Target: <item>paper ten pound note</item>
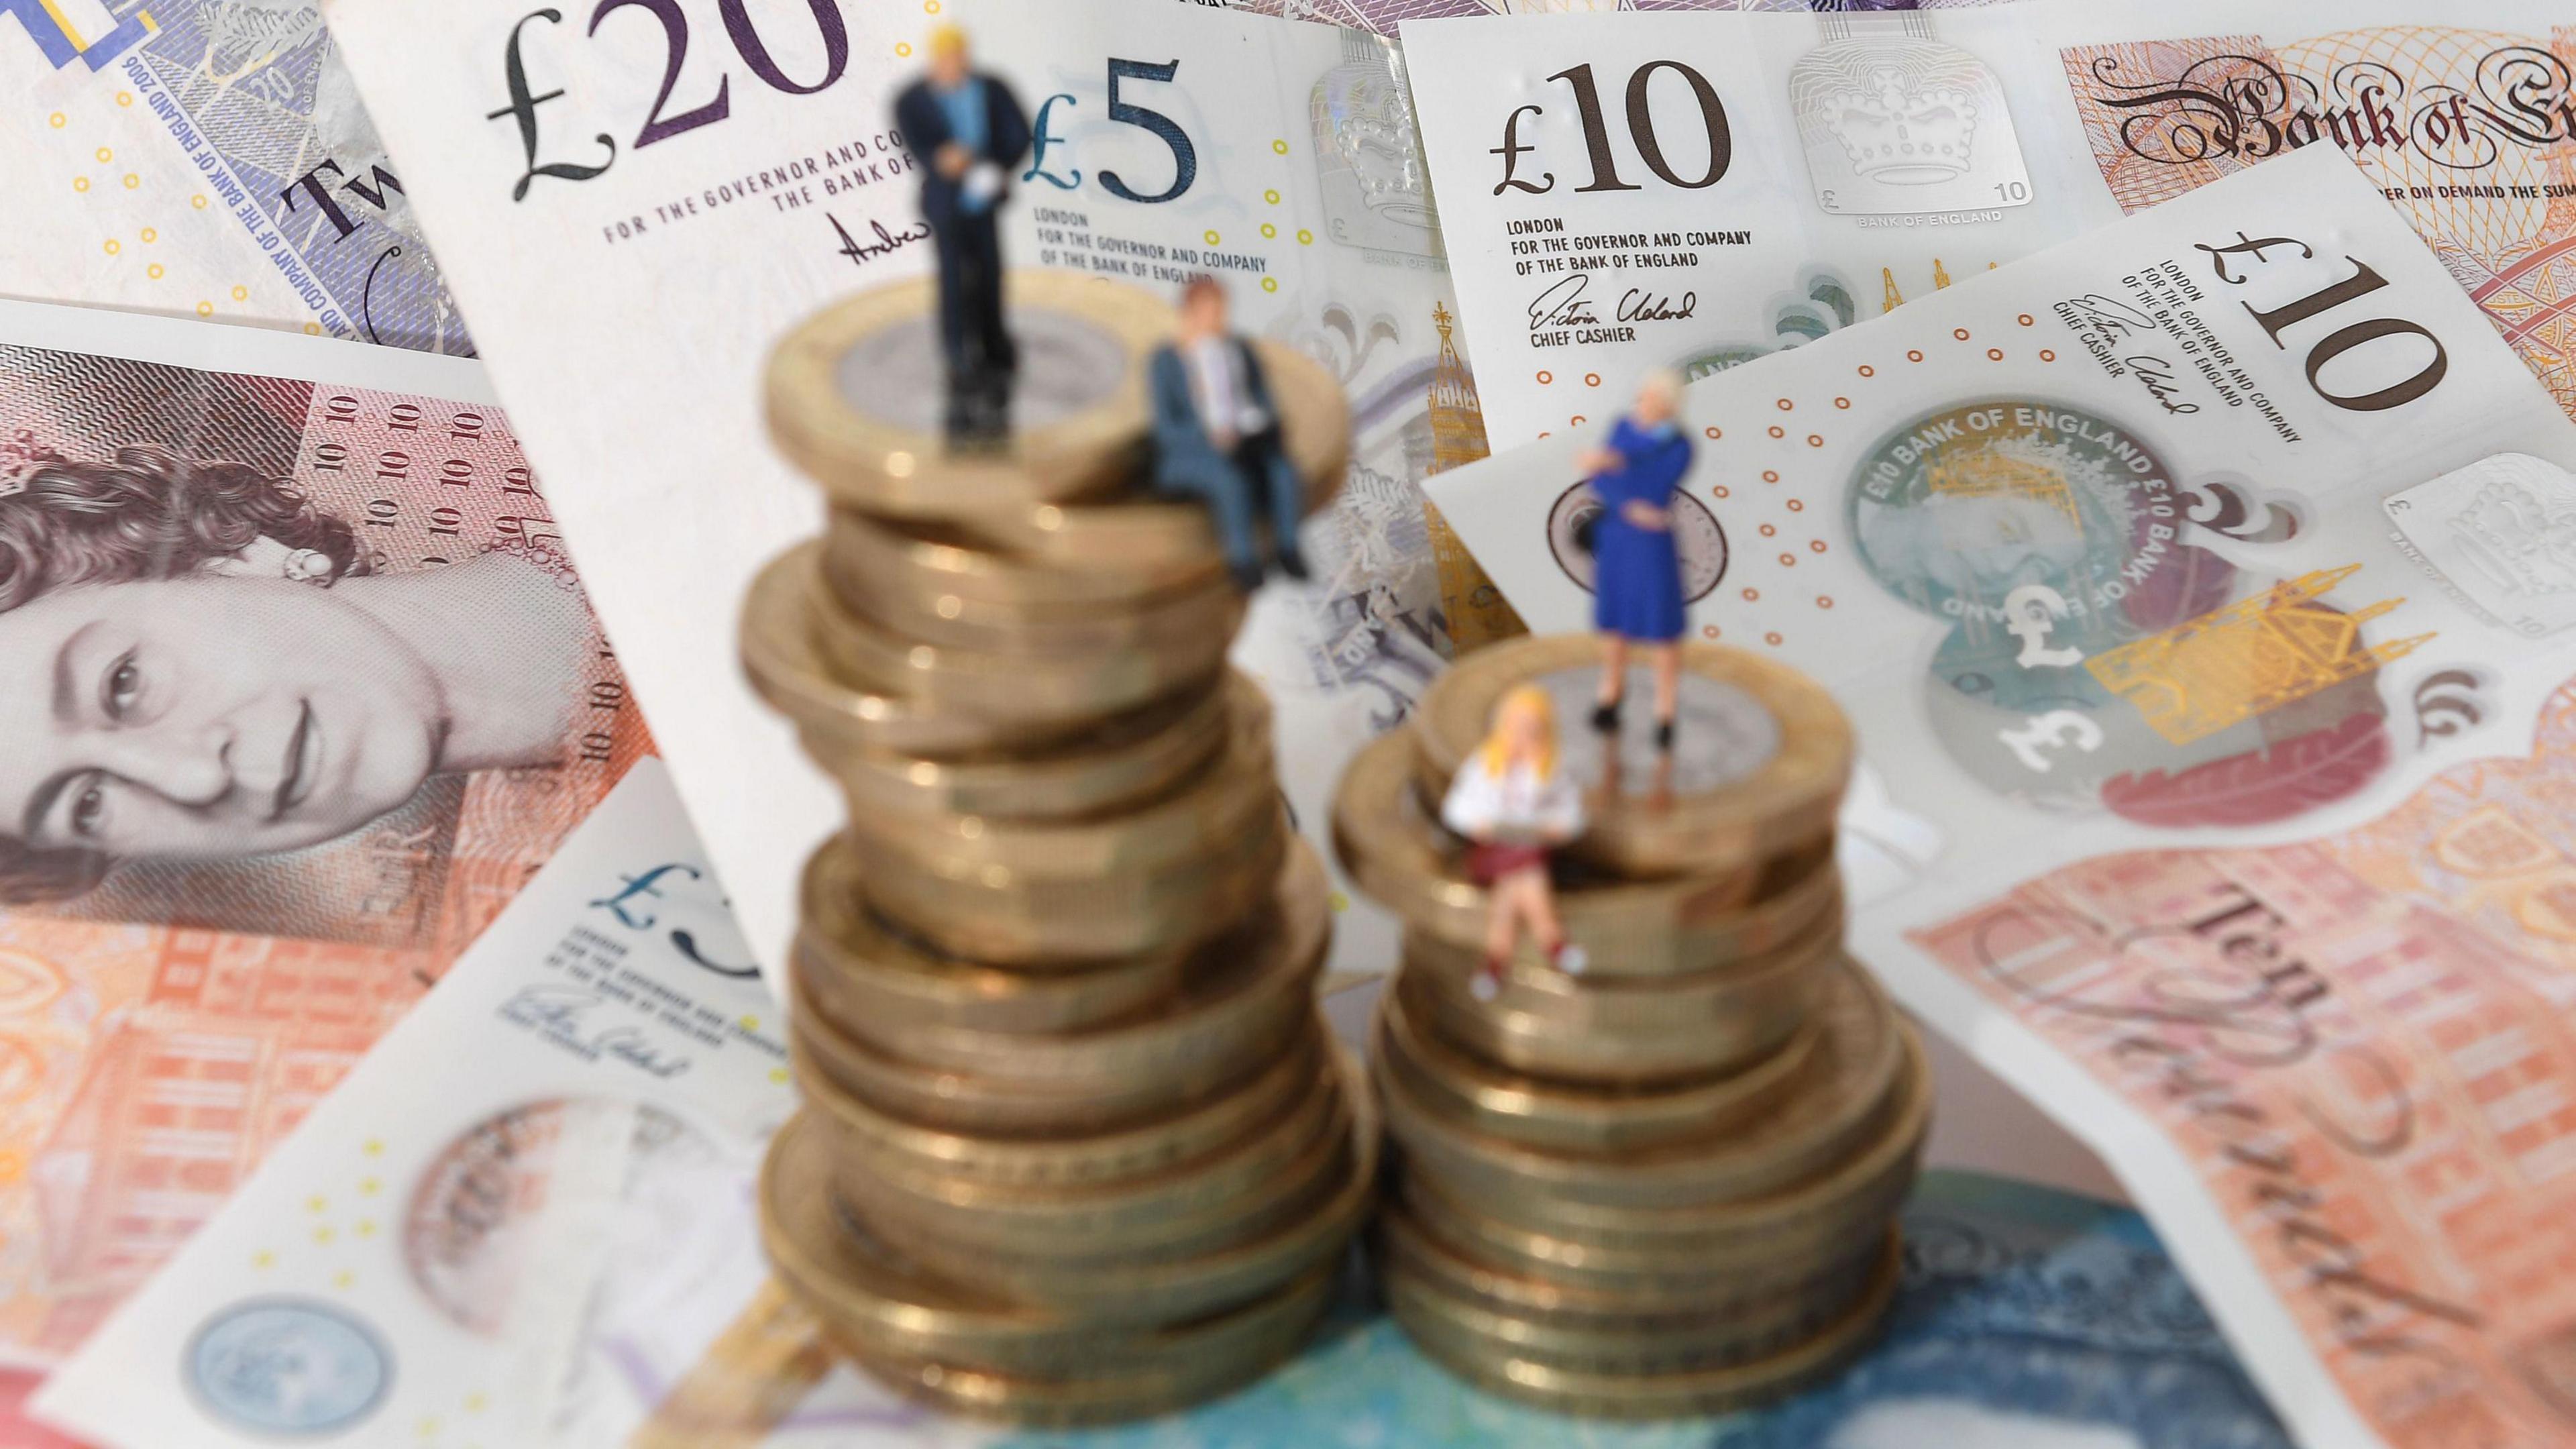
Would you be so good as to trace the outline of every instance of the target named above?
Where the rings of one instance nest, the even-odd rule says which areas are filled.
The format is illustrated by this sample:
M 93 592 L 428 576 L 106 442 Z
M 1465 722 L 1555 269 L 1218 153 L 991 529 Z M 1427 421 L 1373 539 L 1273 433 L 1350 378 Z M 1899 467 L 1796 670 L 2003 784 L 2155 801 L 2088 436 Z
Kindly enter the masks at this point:
M 0 1354 L 38 1364 L 67 1353 L 207 1217 L 260 1159 L 482 931 L 650 743 L 578 586 L 509 424 L 466 362 L 96 311 L 0 304 L 0 522 L 12 564 L 0 586 L 0 658 L 10 747 L 0 773 L 0 1043 L 14 1087 L 0 1111 L 0 1146 L 16 1166 L 0 1183 Z
M 748 1188 L 765 1138 L 793 1108 L 780 1027 L 660 762 L 641 761 L 429 999 L 376 1047 L 177 1260 L 44 1389 L 35 1407 L 46 1418 L 114 1445 L 266 1445 L 283 1438 L 344 1444 L 621 1444 L 765 1281 Z
M 2139 1086 L 2135 1110 L 2102 1101 L 2064 1037 L 2094 1028 L 2069 994 L 2095 991 L 2188 1014 L 2234 992 L 2217 975 L 2277 960 L 2259 938 L 2193 977 L 2180 922 L 2220 914 L 2216 884 L 2169 885 L 2178 854 L 2135 854 L 2081 876 L 2094 898 L 2061 905 L 2048 927 L 2166 973 L 2130 988 L 2076 969 L 2071 947 L 2030 955 L 2032 996 L 2010 1006 L 1944 935 L 1935 953 L 1909 935 L 2074 861 L 2118 851 L 2256 850 L 2357 829 L 2528 752 L 2576 651 L 2493 608 L 2495 580 L 2448 573 L 2469 551 L 2411 542 L 2429 527 L 2507 538 L 2511 505 L 2569 488 L 2576 431 L 2396 210 L 2339 155 L 2320 147 L 2271 163 L 1773 360 L 1691 385 L 1681 414 L 1698 452 L 1685 486 L 1727 541 L 1718 581 L 1691 609 L 1692 634 L 1779 656 L 1826 681 L 1850 711 L 1889 806 L 1942 838 L 1915 881 L 1858 912 L 1856 948 L 1912 1006 L 2097 1145 L 2165 1226 L 2276 1403 L 2316 1443 L 2548 1442 L 2444 1439 L 2398 1411 L 2411 1397 L 2448 1391 L 2428 1367 L 2357 1359 L 2311 1290 L 2330 1260 L 2265 1249 L 2263 1207 L 2217 1144 L 2173 1146 L 2163 1090 Z M 1551 522 L 1588 489 L 1571 464 L 1588 428 L 1434 479 L 1433 496 L 1536 629 L 1586 628 L 1589 598 Z M 2454 1287 L 2439 1238 L 2403 1225 L 2470 1192 L 2517 1215 L 2498 1234 L 2554 1232 L 2540 1199 L 2508 1185 L 2525 1167 L 2399 1154 L 2379 1186 L 2374 1229 L 2349 1223 L 2343 1270 L 2428 1296 Z M 2368 1053 L 2370 1021 L 2336 1017 L 2337 1049 L 2297 1080 L 2347 1136 L 2386 1128 L 2397 1086 Z M 2267 1061 L 2299 1023 L 2269 1018 L 2213 1048 Z M 2346 952 L 2406 950 L 2355 922 Z M 2503 1359 L 2463 1357 L 2464 1395 Z M 2559 1090 L 2533 1058 L 2535 1114 Z M 2133 1087 L 2163 1063 L 2118 1060 Z M 2054 1023 L 2054 1045 L 2012 1022 Z

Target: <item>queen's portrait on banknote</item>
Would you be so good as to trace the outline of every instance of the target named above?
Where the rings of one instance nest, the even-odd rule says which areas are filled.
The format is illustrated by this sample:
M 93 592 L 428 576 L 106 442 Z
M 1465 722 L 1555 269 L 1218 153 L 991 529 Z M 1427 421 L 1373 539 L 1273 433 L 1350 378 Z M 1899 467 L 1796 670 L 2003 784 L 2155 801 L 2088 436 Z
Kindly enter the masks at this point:
M 44 447 L 0 458 L 0 673 L 24 685 L 0 696 L 14 750 L 0 767 L 0 899 L 23 903 L 84 893 L 126 857 L 230 858 L 296 850 L 345 836 L 401 808 L 438 772 L 548 764 L 561 755 L 586 629 L 585 606 L 563 579 L 527 557 L 502 551 L 432 569 L 375 573 L 350 522 L 317 510 L 294 485 L 248 464 L 133 443 L 104 458 L 70 458 Z

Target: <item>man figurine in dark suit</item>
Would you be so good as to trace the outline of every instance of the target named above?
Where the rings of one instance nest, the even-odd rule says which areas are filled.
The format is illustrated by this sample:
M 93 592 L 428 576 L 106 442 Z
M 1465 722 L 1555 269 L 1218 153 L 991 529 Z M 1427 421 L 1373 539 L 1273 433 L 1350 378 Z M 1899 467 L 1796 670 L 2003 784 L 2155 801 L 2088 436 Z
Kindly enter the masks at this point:
M 1003 322 L 1003 264 L 997 226 L 998 206 L 1007 194 L 1009 173 L 1020 165 L 1031 144 L 1031 130 L 1017 97 L 998 76 L 974 72 L 965 32 L 947 24 L 930 36 L 928 73 L 897 95 L 894 121 L 922 178 L 921 212 L 933 231 L 938 272 L 940 330 L 947 371 L 949 429 L 960 434 L 989 435 L 1003 431 L 1016 350 Z
M 1279 423 L 1259 358 L 1244 340 L 1228 331 L 1228 293 L 1212 276 L 1199 275 L 1185 285 L 1175 339 L 1157 348 L 1151 360 L 1155 487 L 1165 493 L 1197 498 L 1207 504 L 1233 575 L 1246 593 L 1258 588 L 1267 573 L 1258 531 L 1266 514 L 1277 566 L 1293 580 L 1308 577 L 1298 542 L 1298 526 L 1305 512 L 1302 483 L 1283 449 Z

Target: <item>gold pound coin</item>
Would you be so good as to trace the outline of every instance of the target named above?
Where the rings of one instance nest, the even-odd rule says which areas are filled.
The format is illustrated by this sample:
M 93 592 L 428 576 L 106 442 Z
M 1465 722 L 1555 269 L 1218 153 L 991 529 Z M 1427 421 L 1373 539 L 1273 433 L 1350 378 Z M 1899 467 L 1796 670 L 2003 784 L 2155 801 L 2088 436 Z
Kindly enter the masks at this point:
M 1448 1270 L 1421 1271 L 1419 1256 L 1391 1250 L 1384 1282 L 1389 1298 L 1410 1297 L 1415 1313 L 1440 1317 L 1466 1335 L 1501 1341 L 1515 1352 L 1560 1368 L 1634 1375 L 1691 1371 L 1752 1361 L 1787 1350 L 1841 1318 L 1865 1292 L 1888 1255 L 1891 1230 L 1884 1229 L 1844 1261 L 1807 1280 L 1774 1284 L 1761 1291 L 1725 1292 L 1723 1284 L 1700 1305 L 1641 1311 L 1613 1303 L 1580 1316 L 1501 1302 L 1488 1293 L 1463 1290 Z
M 958 1133 L 1009 1135 L 1104 1132 L 1151 1121 L 1238 1086 L 1275 1058 L 1302 1023 L 1284 1023 L 1282 1037 L 1236 1059 L 1210 1061 L 1196 1074 L 1108 1078 L 1080 1084 L 996 1078 L 922 1066 L 884 1054 L 839 1030 L 815 1008 L 802 982 L 791 983 L 791 1057 L 800 1071 L 814 1072 L 878 1110 L 927 1128 Z
M 1272 901 L 1211 944 L 1185 967 L 1182 989 L 1134 1014 L 1063 1033 L 996 1032 L 956 1026 L 914 1024 L 895 1029 L 852 1023 L 852 1034 L 882 1052 L 922 1066 L 1032 1084 L 1056 1083 L 1077 1089 L 1095 1081 L 1198 1075 L 1263 1043 L 1285 1040 L 1306 1017 L 1331 939 L 1328 889 L 1320 863 L 1301 841 L 1292 850 L 1289 865 L 1275 876 Z
M 906 522 L 837 509 L 828 520 L 822 569 L 835 592 L 846 600 L 899 595 L 920 600 L 956 599 L 963 606 L 1030 610 L 1132 610 L 1168 593 L 1224 579 L 1225 569 L 1210 529 L 1205 552 L 1170 566 L 1105 567 L 1099 560 L 1078 568 L 996 546 L 968 529 L 945 523 Z
M 1565 1084 L 1503 1070 L 1416 1027 L 1404 1011 L 1400 991 L 1382 993 L 1377 1014 L 1374 1057 L 1383 1071 L 1404 1077 L 1406 1087 L 1433 1108 L 1482 1133 L 1530 1146 L 1576 1152 L 1619 1153 L 1647 1150 L 1668 1141 L 1723 1132 L 1775 1106 L 1803 1081 L 1821 1032 L 1812 1024 L 1803 1026 L 1775 1051 L 1729 1076 L 1664 1088 L 1607 1088 Z
M 774 1138 L 761 1174 L 759 1205 L 763 1243 L 782 1283 L 824 1323 L 832 1339 L 848 1353 L 873 1361 L 928 1363 L 1053 1383 L 1146 1376 L 1202 1359 L 1267 1361 L 1270 1345 L 1296 1341 L 1333 1299 L 1339 1264 L 1323 1264 L 1275 1293 L 1224 1313 L 1165 1328 L 1118 1327 L 1012 1304 L 928 1277 L 876 1239 L 837 1205 L 828 1187 L 827 1147 L 800 1116 Z
M 1348 1135 L 1348 1115 L 1332 1062 L 1311 1067 L 1306 1089 L 1272 1118 L 1194 1158 L 1172 1163 L 1144 1175 L 1075 1185 L 1036 1182 L 997 1182 L 944 1173 L 901 1171 L 883 1157 L 844 1157 L 836 1180 L 847 1202 L 890 1240 L 906 1247 L 919 1237 L 1024 1256 L 1050 1252 L 1066 1258 L 1114 1257 L 1158 1247 L 1171 1237 L 1187 1238 L 1200 1229 L 1216 1230 L 1257 1191 L 1281 1179 L 1288 1170 Z
M 1746 1200 L 1672 1207 L 1616 1207 L 1518 1191 L 1496 1191 L 1480 1176 L 1445 1176 L 1428 1157 L 1408 1156 L 1401 1192 L 1422 1218 L 1499 1261 L 1526 1260 L 1615 1276 L 1822 1260 L 1893 1219 L 1911 1188 L 1930 1123 L 1932 1092 L 1927 1060 L 1907 1027 L 1905 1070 L 1899 1084 L 1896 1109 L 1880 1131 L 1826 1171 L 1775 1192 Z
M 1444 1292 L 1496 1310 L 1606 1334 L 1640 1334 L 1663 1328 L 1680 1329 L 1712 1317 L 1747 1318 L 1764 1305 L 1785 1301 L 1821 1301 L 1841 1290 L 1846 1301 L 1883 1244 L 1890 1225 L 1881 1220 L 1817 1257 L 1717 1267 L 1675 1262 L 1659 1278 L 1616 1284 L 1527 1269 L 1521 1262 L 1481 1253 L 1482 1243 L 1465 1247 L 1446 1219 L 1417 1213 L 1408 1205 L 1390 1205 L 1381 1215 L 1378 1234 L 1386 1261 Z
M 958 817 L 942 821 L 854 820 L 849 839 L 879 912 L 947 953 L 1015 966 L 1097 961 L 1190 948 L 1255 915 L 1281 881 L 1322 880 L 1320 865 L 1287 831 L 1264 732 L 1239 719 L 1233 741 L 1201 775 L 1152 805 L 1098 821 L 1025 822 L 996 817 Z
M 835 675 L 846 681 L 881 682 L 925 708 L 1002 721 L 1011 730 L 1045 731 L 1059 740 L 1104 716 L 1119 714 L 1209 684 L 1217 678 L 1245 607 L 1241 595 L 1229 590 L 1172 639 L 1139 640 L 1130 647 L 1040 652 L 1006 652 L 925 642 L 850 610 L 828 595 L 811 600 L 813 645 Z
M 1030 562 L 1068 570 L 1150 576 L 1223 565 L 1223 549 L 1204 504 L 1191 499 L 1160 497 L 1141 487 L 1104 491 L 1078 500 L 993 510 L 961 522 L 967 535 Z M 1335 498 L 1347 473 L 1351 429 L 1347 404 L 1339 384 L 1322 367 L 1278 343 L 1258 339 L 1253 346 L 1263 365 L 1280 418 L 1284 451 L 1304 484 L 1306 515 L 1317 514 Z
M 1076 1376 L 1037 1378 L 862 1352 L 852 1355 L 857 1365 L 901 1394 L 949 1413 L 1034 1427 L 1065 1428 L 1150 1418 L 1234 1391 L 1291 1357 L 1327 1314 L 1335 1298 L 1338 1264 L 1327 1264 L 1272 1295 L 1212 1317 L 1206 1324 L 1158 1331 L 1150 1337 L 1170 1340 L 1171 1346 L 1149 1354 L 1111 1354 L 1115 1331 L 1094 1327 L 1095 1360 Z
M 899 640 L 967 651 L 1043 670 L 1060 669 L 1064 660 L 1079 656 L 1143 656 L 1194 661 L 1222 651 L 1241 621 L 1247 603 L 1230 575 L 1220 572 L 1120 604 L 1001 604 L 948 593 L 927 595 L 903 591 L 900 579 L 839 574 L 825 569 L 837 602 L 855 617 L 871 621 Z
M 1386 1073 L 1379 1078 L 1392 1134 L 1429 1173 L 1482 1201 L 1489 1192 L 1499 1201 L 1516 1197 L 1621 1208 L 1679 1207 L 1742 1201 L 1781 1190 L 1853 1155 L 1901 1105 L 1901 1081 L 1908 1052 L 1907 1029 L 1874 981 L 1847 962 L 1834 975 L 1819 1017 L 1823 1032 L 1805 1084 L 1782 1099 L 1780 1108 L 1741 1130 L 1664 1143 L 1651 1150 L 1604 1156 L 1545 1151 L 1486 1136 L 1413 1094 L 1402 1079 Z
M 1224 747 L 1236 702 L 1251 685 L 1230 674 L 1203 691 L 1186 691 L 1100 722 L 1045 748 L 980 751 L 941 756 L 853 748 L 831 736 L 809 731 L 803 740 L 811 757 L 841 784 L 855 819 L 893 816 L 926 819 L 957 815 L 1000 815 L 1029 820 L 1064 820 L 1110 814 L 1164 795 L 1198 772 Z
M 1584 785 L 1592 819 L 1571 850 L 1616 872 L 1638 875 L 1708 875 L 1747 867 L 1806 848 L 1828 836 L 1852 765 L 1853 741 L 1847 719 L 1824 688 L 1791 668 L 1745 652 L 1708 644 L 1682 643 L 1676 748 L 1666 753 L 1654 746 L 1650 675 L 1642 664 L 1631 664 L 1621 731 L 1609 739 L 1584 727 L 1593 707 L 1606 646 L 1593 635 L 1513 639 L 1460 660 L 1433 683 L 1413 717 L 1418 771 L 1423 787 L 1437 799 L 1465 757 L 1485 738 L 1496 702 L 1512 687 L 1535 683 L 1551 695 L 1562 723 L 1561 766 Z
M 1478 1000 L 1473 990 L 1480 957 L 1419 935 L 1410 936 L 1397 992 L 1420 1006 L 1427 1027 L 1508 1068 L 1565 1082 L 1641 1086 L 1726 1076 L 1774 1052 L 1802 1027 L 1840 959 L 1841 921 L 1827 917 L 1815 923 L 1809 938 L 1770 956 L 1688 976 L 1620 979 L 1574 976 L 1547 966 L 1516 965 L 1508 969 L 1493 1001 Z
M 1375 1199 L 1379 1151 L 1377 1127 L 1355 1062 L 1343 1057 L 1341 1066 L 1349 1085 L 1340 1095 L 1350 1108 L 1336 1160 L 1342 1165 L 1321 1199 L 1255 1239 L 1188 1256 L 1132 1262 L 1096 1283 L 1050 1276 L 1043 1260 L 1032 1260 L 1025 1288 L 1082 1295 L 1084 1316 L 1109 1324 L 1163 1323 L 1190 1319 L 1270 1292 L 1322 1264 L 1339 1261 Z
M 817 610 L 826 606 L 816 568 L 820 547 L 809 541 L 764 566 L 746 596 L 738 631 L 743 669 L 757 693 L 796 724 L 809 749 L 822 757 L 859 750 L 940 756 L 1017 748 L 1048 748 L 1078 737 L 1086 724 L 975 717 L 905 692 L 899 681 L 860 678 L 838 671 L 820 648 Z
M 1587 952 L 1587 973 L 1601 979 L 1692 974 L 1777 949 L 1825 918 L 1841 916 L 1839 884 L 1829 840 L 1755 866 L 1659 880 L 1629 881 L 1570 860 L 1560 862 L 1555 900 L 1568 941 Z M 1419 932 L 1481 954 L 1489 913 L 1489 892 L 1469 878 L 1463 843 L 1444 829 L 1416 786 L 1413 742 L 1400 730 L 1362 747 L 1345 771 L 1332 806 L 1335 851 L 1354 884 Z M 1534 945 L 1524 943 L 1518 959 L 1527 965 L 1545 965 Z
M 1320 1069 L 1321 1029 L 1309 1029 L 1245 1083 L 1163 1117 L 1107 1132 L 1032 1136 L 955 1133 L 921 1127 L 880 1111 L 799 1061 L 798 1084 L 809 1106 L 831 1121 L 838 1155 L 853 1163 L 881 1164 L 892 1180 L 945 1176 L 996 1184 L 1067 1188 L 1139 1178 L 1205 1157 L 1285 1114 L 1295 1100 L 1312 1091 Z
M 993 439 L 953 440 L 944 428 L 947 390 L 937 333 L 935 284 L 928 278 L 871 289 L 817 312 L 786 335 L 769 357 L 766 386 L 769 429 L 779 449 L 841 506 L 896 517 L 943 519 L 1017 509 L 1103 487 L 1130 474 L 1143 458 L 1150 425 L 1147 358 L 1175 325 L 1175 313 L 1158 297 L 1133 287 L 1058 271 L 1022 270 L 1008 274 L 1011 327 L 1021 357 L 1011 389 L 1009 431 Z
M 1768 1357 L 1716 1367 L 1659 1372 L 1644 1364 L 1630 1372 L 1562 1368 L 1523 1353 L 1506 1340 L 1466 1331 L 1451 1318 L 1420 1313 L 1418 1301 L 1390 1304 L 1399 1323 L 1425 1353 L 1466 1380 L 1492 1392 L 1559 1413 L 1591 1418 L 1638 1420 L 1712 1415 L 1779 1399 L 1831 1375 L 1858 1356 L 1877 1333 L 1901 1275 L 1901 1259 L 1892 1242 L 1881 1267 L 1857 1302 L 1815 1335 Z
M 1185 974 L 1185 952 L 1139 955 L 1074 971 L 1010 971 L 943 955 L 882 922 L 867 904 L 864 878 L 842 838 L 822 846 L 808 864 L 802 886 L 802 921 L 795 952 L 795 972 L 809 999 L 840 1031 L 869 1038 L 898 1040 L 909 1031 L 938 1027 L 997 1033 L 1056 1033 L 1077 1031 L 1134 1015 L 1178 994 Z

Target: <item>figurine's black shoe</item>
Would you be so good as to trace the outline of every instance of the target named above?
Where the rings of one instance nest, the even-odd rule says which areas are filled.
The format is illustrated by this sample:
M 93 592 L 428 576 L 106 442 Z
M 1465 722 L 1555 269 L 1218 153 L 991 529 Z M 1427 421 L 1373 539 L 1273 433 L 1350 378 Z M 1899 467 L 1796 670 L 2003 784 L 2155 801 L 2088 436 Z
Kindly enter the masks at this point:
M 1280 571 L 1291 580 L 1305 582 L 1311 578 L 1309 567 L 1300 549 L 1289 547 L 1278 551 L 1277 561 Z
M 1617 733 L 1621 720 L 1622 700 L 1610 700 L 1596 705 L 1590 717 L 1591 726 L 1596 733 L 1607 735 Z
M 1236 560 L 1229 563 L 1229 571 L 1238 589 L 1247 595 L 1257 592 L 1265 581 L 1265 573 L 1258 561 Z
M 1656 745 L 1659 752 L 1670 754 L 1674 745 L 1676 722 L 1670 718 L 1657 721 L 1655 737 Z

